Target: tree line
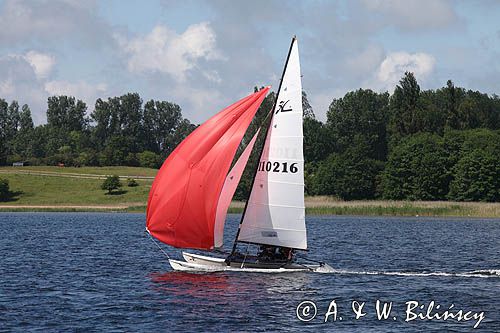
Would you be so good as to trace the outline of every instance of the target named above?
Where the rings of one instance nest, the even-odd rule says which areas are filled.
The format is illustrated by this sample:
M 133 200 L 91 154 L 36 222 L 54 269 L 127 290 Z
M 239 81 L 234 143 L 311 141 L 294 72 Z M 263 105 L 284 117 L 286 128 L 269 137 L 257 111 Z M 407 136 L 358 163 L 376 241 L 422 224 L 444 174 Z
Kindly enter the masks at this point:
M 416 79 L 412 73 L 406 73 L 397 86 L 392 95 L 361 89 L 347 93 L 344 97 L 333 100 L 329 107 L 326 124 L 309 117 L 304 119 L 306 174 L 306 189 L 310 195 L 334 195 L 346 200 L 380 198 L 402 200 L 500 201 L 500 98 L 496 95 L 490 96 L 480 92 L 457 87 L 450 81 L 441 89 L 421 91 Z
M 304 148 L 306 193 L 310 195 L 333 195 L 345 200 L 367 199 L 490 201 L 500 201 L 500 97 L 457 87 L 450 81 L 441 89 L 421 91 L 415 76 L 408 72 L 402 78 L 392 94 L 363 89 L 349 92 L 341 98 L 334 98 L 328 109 L 326 123 L 317 120 L 304 92 L 303 95 L 304 121 Z M 181 108 L 175 103 L 151 100 L 144 103 L 136 92 L 97 101 L 89 117 L 85 103 L 70 96 L 53 96 L 48 98 L 46 124 L 34 127 L 29 106 L 0 99 L 0 165 L 10 165 L 14 162 L 25 161 L 35 165 L 99 166 L 122 165 L 158 168 L 168 155 L 196 126 L 182 116 Z M 266 116 L 273 105 L 275 94 L 271 93 L 266 97 L 242 142 L 239 153 L 261 124 L 271 120 Z M 250 159 L 235 197 L 246 200 L 258 156 L 256 150 Z M 256 146 L 261 146 L 263 138 L 262 132 Z
M 94 110 L 87 116 L 87 107 L 85 103 L 70 96 L 53 96 L 48 98 L 47 123 L 34 127 L 29 106 L 24 104 L 20 111 L 18 101 L 13 101 L 9 104 L 0 98 L 0 164 L 7 165 L 21 161 L 34 165 L 99 166 L 123 165 L 156 168 L 160 166 L 162 161 L 196 126 L 182 116 L 181 108 L 176 104 L 164 101 L 149 100 L 144 104 L 138 93 L 130 93 L 122 96 L 109 98 L 105 100 L 100 99 L 96 101 Z

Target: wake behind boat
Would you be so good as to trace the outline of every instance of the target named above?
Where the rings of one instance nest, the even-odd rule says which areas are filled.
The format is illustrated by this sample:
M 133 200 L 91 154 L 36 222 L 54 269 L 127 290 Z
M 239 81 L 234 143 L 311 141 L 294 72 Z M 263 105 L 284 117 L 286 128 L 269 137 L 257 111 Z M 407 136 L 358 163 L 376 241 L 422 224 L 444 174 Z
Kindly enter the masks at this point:
M 297 40 L 293 37 L 274 104 L 267 118 L 269 123 L 265 128 L 263 147 L 257 148 L 260 155 L 259 162 L 254 172 L 251 191 L 244 210 L 231 253 L 225 259 L 187 253 L 183 253 L 184 261 L 169 259 L 170 264 L 174 270 L 191 271 L 233 271 L 266 272 L 329 271 L 331 267 L 323 263 L 300 263 L 294 256 L 296 251 L 307 250 L 304 197 L 304 166 L 302 121 L 303 117 L 301 76 Z M 168 157 L 159 171 L 153 183 L 148 200 L 146 229 L 151 236 L 166 244 L 180 248 L 211 250 L 222 247 L 225 220 L 229 206 L 259 134 L 259 129 L 231 169 L 231 164 L 241 141 L 269 89 L 266 87 L 224 109 L 201 125 L 186 138 Z

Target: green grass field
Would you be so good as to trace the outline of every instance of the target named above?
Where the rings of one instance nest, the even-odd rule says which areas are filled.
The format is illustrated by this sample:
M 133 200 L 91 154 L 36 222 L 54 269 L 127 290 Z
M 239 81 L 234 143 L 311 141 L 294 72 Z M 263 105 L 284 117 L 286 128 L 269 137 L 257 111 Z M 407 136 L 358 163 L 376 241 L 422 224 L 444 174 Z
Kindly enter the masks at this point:
M 13 194 L 11 200 L 0 202 L 0 206 L 17 206 L 36 205 L 59 206 L 73 205 L 90 206 L 121 206 L 126 207 L 130 206 L 145 205 L 152 181 L 151 179 L 142 179 L 133 177 L 140 175 L 154 175 L 158 170 L 142 168 L 116 167 L 100 168 L 68 168 L 44 167 L 30 167 L 29 171 L 35 173 L 31 174 L 24 173 L 26 169 L 22 168 L 23 173 L 14 173 L 12 168 L 0 168 L 0 178 L 8 179 L 10 190 Z M 100 175 L 111 174 L 116 174 L 124 176 L 132 176 L 140 186 L 132 187 L 126 186 L 126 180 L 122 180 L 121 194 L 108 194 L 100 188 L 103 180 L 98 178 L 80 178 L 76 176 L 71 177 L 52 175 L 40 175 L 41 172 L 52 172 L 78 174 L 84 176 L 88 174 Z M 53 210 L 58 208 L 49 208 Z
M 124 166 L 114 167 L 66 167 L 44 166 L 27 166 L 25 167 L 0 167 L 0 178 L 2 173 L 12 172 L 15 173 L 21 173 L 34 172 L 41 173 L 45 172 L 49 173 L 66 174 L 103 175 L 117 175 L 122 176 L 145 177 L 154 177 L 158 170 L 154 169 L 138 167 L 128 167 Z
M 50 167 L 0 167 L 0 178 L 5 178 L 9 180 L 10 189 L 13 194 L 12 198 L 7 201 L 0 202 L 0 211 L 112 211 L 145 212 L 147 199 L 153 177 L 157 173 L 156 169 L 125 167 L 107 167 L 103 168 L 95 167 L 70 168 Z M 434 202 L 424 201 L 387 201 L 383 200 L 365 201 L 340 201 L 331 197 L 322 196 L 320 197 L 306 197 L 306 213 L 314 215 L 370 215 L 403 216 L 451 216 L 474 217 L 500 217 L 500 203 L 475 203 L 438 201 Z M 103 180 L 101 176 L 114 174 L 125 177 L 130 176 L 140 184 L 136 187 L 126 187 L 126 180 L 122 179 L 123 186 L 121 194 L 114 194 L 110 195 L 100 188 Z M 229 210 L 230 213 L 241 213 L 245 204 L 241 202 L 233 202 Z

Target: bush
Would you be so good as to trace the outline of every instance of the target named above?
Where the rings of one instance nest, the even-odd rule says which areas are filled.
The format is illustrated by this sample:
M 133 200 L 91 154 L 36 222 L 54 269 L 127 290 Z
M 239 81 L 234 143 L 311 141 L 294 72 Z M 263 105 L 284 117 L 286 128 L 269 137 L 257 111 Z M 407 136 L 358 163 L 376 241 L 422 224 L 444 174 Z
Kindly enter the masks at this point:
M 130 187 L 135 187 L 139 185 L 136 180 L 132 178 L 128 178 L 127 181 L 127 186 Z
M 149 151 L 144 151 L 144 152 L 137 154 L 139 161 L 139 163 L 141 167 L 152 168 L 158 168 L 158 167 L 160 163 L 160 156 L 157 154 L 153 152 Z
M 111 194 L 113 190 L 119 189 L 122 185 L 119 179 L 119 176 L 115 175 L 111 176 L 108 176 L 104 181 L 101 186 L 101 189 L 106 190 L 108 190 L 108 194 Z
M 128 166 L 132 166 L 136 167 L 139 166 L 139 163 L 137 159 L 137 155 L 133 153 L 128 153 L 126 158 L 125 160 L 125 164 Z
M 7 179 L 4 179 L 0 178 L 0 200 L 4 200 L 8 198 L 10 195 L 9 183 Z
M 97 157 L 95 151 L 91 150 L 86 150 L 78 154 L 74 161 L 75 166 L 89 166 L 96 165 L 97 163 Z

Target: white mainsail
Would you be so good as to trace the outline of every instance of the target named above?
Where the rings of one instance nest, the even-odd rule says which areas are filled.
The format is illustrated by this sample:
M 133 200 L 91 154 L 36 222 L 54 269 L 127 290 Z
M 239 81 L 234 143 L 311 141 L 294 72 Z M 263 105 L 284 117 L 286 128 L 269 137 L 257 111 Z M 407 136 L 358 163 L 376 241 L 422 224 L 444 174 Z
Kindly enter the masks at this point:
M 278 95 L 273 117 L 267 134 L 265 143 L 255 179 L 237 239 L 238 241 L 287 247 L 299 249 L 307 249 L 307 242 L 305 222 L 304 193 L 304 172 L 302 114 L 302 91 L 297 40 L 293 39 L 289 56 Z

